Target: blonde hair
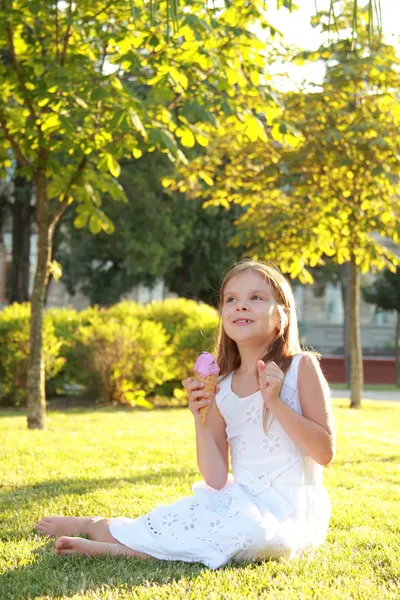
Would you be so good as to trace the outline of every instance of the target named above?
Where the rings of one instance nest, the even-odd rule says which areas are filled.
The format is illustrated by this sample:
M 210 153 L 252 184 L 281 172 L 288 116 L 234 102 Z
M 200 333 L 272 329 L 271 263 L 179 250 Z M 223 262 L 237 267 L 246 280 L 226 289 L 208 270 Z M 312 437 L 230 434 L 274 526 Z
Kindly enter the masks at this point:
M 221 313 L 224 292 L 227 284 L 235 276 L 245 271 L 250 270 L 261 275 L 270 286 L 278 306 L 281 317 L 281 328 L 262 359 L 265 362 L 273 360 L 285 374 L 290 365 L 293 356 L 303 352 L 300 345 L 295 301 L 290 284 L 281 272 L 277 268 L 266 263 L 255 261 L 251 259 L 243 259 L 232 266 L 224 278 L 220 291 L 219 300 L 219 310 L 220 314 L 219 329 L 216 344 L 215 352 L 222 377 L 239 368 L 241 361 L 239 352 L 236 342 L 230 338 L 225 332 L 222 325 Z

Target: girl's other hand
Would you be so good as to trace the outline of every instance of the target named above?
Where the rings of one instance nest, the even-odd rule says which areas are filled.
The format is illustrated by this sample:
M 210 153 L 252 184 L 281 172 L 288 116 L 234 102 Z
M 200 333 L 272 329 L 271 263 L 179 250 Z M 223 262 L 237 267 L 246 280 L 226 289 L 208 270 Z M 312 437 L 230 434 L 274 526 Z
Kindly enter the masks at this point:
M 281 369 L 277 366 L 275 362 L 271 361 L 266 364 L 261 360 L 258 360 L 257 366 L 259 378 L 260 390 L 262 394 L 266 408 L 273 409 L 274 405 L 280 400 L 280 393 L 284 378 L 284 374 Z
M 204 384 L 193 378 L 188 378 L 181 382 L 186 389 L 188 396 L 188 400 L 189 408 L 196 419 L 199 415 L 199 410 L 204 406 L 210 405 L 212 400 L 207 392 L 204 391 Z M 220 390 L 218 385 L 216 388 L 216 393 Z

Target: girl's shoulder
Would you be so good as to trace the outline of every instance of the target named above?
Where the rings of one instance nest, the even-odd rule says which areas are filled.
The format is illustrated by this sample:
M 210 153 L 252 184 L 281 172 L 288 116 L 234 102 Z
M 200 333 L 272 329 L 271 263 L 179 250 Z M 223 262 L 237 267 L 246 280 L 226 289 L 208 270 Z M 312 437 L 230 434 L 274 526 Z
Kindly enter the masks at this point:
M 294 389 L 298 389 L 299 367 L 300 363 L 303 359 L 314 366 L 317 370 L 320 369 L 319 360 L 319 356 L 317 353 L 306 351 L 294 355 L 291 357 L 291 361 L 288 369 L 286 373 L 284 383 L 288 383 L 286 384 Z

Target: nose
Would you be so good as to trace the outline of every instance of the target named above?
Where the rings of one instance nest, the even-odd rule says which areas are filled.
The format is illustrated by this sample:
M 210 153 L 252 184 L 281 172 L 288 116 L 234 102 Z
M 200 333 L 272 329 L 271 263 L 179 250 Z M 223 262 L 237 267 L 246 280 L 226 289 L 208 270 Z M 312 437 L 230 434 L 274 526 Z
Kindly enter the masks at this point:
M 236 308 L 237 311 L 247 311 L 249 310 L 247 306 L 244 302 L 238 302 Z

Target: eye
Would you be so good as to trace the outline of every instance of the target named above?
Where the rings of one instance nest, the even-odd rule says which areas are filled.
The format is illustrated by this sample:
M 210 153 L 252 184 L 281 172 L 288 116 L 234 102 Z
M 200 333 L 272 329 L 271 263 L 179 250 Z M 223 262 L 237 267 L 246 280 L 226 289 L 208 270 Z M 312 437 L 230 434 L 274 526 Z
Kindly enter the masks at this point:
M 263 298 L 261 296 L 257 295 L 253 295 L 251 298 L 252 300 L 255 299 L 263 300 Z
M 232 297 L 227 297 L 226 302 L 229 303 L 227 302 L 231 302 L 236 299 Z

